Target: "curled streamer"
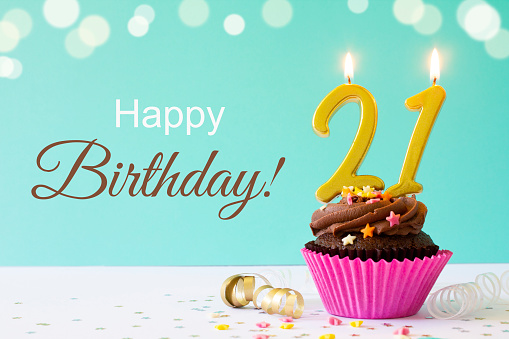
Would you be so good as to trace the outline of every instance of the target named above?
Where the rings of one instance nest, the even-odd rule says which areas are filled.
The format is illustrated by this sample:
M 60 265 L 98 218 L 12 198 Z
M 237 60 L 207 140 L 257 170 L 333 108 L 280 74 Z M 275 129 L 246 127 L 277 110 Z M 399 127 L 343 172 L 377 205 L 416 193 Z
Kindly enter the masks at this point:
M 269 314 L 279 314 L 289 316 L 297 319 L 302 315 L 304 308 L 304 300 L 302 296 L 298 291 L 288 288 L 274 288 L 264 276 L 254 273 L 247 273 L 234 275 L 226 279 L 221 286 L 221 297 L 224 303 L 231 307 L 243 307 L 247 305 L 252 301 L 255 308 L 262 309 Z M 255 277 L 260 278 L 265 284 L 255 289 Z M 259 299 L 264 290 L 269 290 L 262 299 L 260 304 Z
M 505 271 L 499 279 L 495 274 L 490 272 L 478 275 L 474 282 L 465 283 L 452 285 L 441 289 L 431 294 L 426 302 L 428 311 L 433 317 L 441 319 L 456 319 L 467 316 L 480 310 L 496 303 L 500 300 L 505 300 L 500 297 L 503 290 L 509 296 L 509 271 Z

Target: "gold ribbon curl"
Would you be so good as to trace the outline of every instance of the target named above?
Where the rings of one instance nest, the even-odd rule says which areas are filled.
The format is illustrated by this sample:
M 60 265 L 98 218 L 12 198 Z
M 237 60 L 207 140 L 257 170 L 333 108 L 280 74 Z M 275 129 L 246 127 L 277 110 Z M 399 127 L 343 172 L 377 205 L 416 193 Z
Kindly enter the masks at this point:
M 247 305 L 252 301 L 256 309 L 262 309 L 267 313 L 271 315 L 275 313 L 292 317 L 296 319 L 302 316 L 304 309 L 304 300 L 301 294 L 295 290 L 287 288 L 274 288 L 264 276 L 254 273 L 247 273 L 234 275 L 226 279 L 221 286 L 221 297 L 223 301 L 227 306 L 239 308 Z M 260 305 L 257 300 L 261 292 L 267 289 L 271 289 L 265 296 Z M 255 290 L 255 277 L 262 279 L 266 283 Z M 285 301 L 283 306 L 281 306 L 283 300 Z

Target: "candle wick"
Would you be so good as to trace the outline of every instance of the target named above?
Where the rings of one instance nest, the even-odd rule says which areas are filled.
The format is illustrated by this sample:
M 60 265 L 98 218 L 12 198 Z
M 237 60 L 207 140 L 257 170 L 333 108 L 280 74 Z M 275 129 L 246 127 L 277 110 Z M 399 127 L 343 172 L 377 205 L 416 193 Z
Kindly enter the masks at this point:
M 436 82 L 437 78 L 435 77 L 434 76 L 433 82 L 433 86 L 437 85 L 436 84 Z
M 348 84 L 351 84 L 351 80 L 350 76 L 347 76 Z

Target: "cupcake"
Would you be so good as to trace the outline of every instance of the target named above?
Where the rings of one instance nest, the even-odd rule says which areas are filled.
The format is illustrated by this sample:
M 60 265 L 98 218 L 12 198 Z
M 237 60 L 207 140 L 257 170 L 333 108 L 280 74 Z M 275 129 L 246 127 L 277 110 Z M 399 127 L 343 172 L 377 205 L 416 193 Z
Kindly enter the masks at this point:
M 427 212 L 426 206 L 412 197 L 393 198 L 387 193 L 377 192 L 366 186 L 362 191 L 357 188 L 344 188 L 341 201 L 328 204 L 313 213 L 310 225 L 312 232 L 316 239 L 308 242 L 302 252 L 324 305 L 328 312 L 334 315 L 355 318 L 394 318 L 410 316 L 418 312 L 441 271 L 451 256 L 452 252 L 440 249 L 422 229 Z

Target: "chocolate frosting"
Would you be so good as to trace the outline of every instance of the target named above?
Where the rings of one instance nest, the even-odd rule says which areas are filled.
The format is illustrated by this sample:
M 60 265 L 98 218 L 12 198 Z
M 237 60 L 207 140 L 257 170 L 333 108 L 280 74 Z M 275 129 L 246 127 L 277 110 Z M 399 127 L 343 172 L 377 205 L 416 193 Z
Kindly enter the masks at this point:
M 417 201 L 414 196 L 410 197 L 392 198 L 389 200 L 383 200 L 370 204 L 365 203 L 368 199 L 357 196 L 353 197 L 354 201 L 352 205 L 348 205 L 346 196 L 338 203 L 329 204 L 323 209 L 318 209 L 313 213 L 310 225 L 313 233 L 317 237 L 328 232 L 335 236 L 339 237 L 347 233 L 360 232 L 361 229 L 365 228 L 367 223 L 376 228 L 375 234 L 397 235 L 418 234 L 422 229 L 427 211 L 426 206 L 422 203 Z M 394 225 L 391 227 L 389 222 L 385 218 L 390 216 L 391 210 L 396 214 L 400 214 L 399 225 Z

